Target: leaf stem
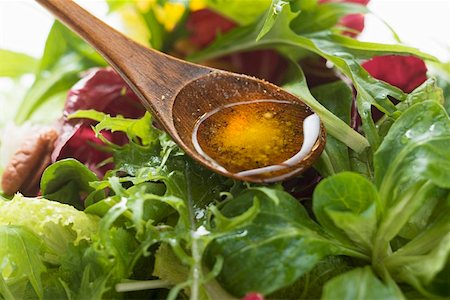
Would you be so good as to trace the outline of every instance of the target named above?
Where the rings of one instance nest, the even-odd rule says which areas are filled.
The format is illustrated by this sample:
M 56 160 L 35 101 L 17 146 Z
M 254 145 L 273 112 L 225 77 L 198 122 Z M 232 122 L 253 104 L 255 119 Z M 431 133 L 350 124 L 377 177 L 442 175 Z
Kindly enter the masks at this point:
M 116 284 L 115 288 L 117 292 L 125 292 L 142 290 L 153 289 L 168 288 L 172 286 L 170 283 L 164 280 L 158 280 L 135 281 L 123 282 Z
M 346 123 L 327 109 L 321 103 L 316 100 L 309 90 L 306 81 L 306 79 L 302 70 L 298 64 L 291 58 L 290 59 L 292 64 L 295 66 L 296 78 L 295 82 L 291 82 L 283 86 L 290 92 L 301 98 L 301 100 L 309 106 L 319 115 L 327 130 L 331 135 L 349 147 L 356 152 L 360 153 L 369 146 L 367 139 L 353 129 Z
M 191 288 L 190 295 L 190 300 L 198 300 L 200 297 L 201 271 L 202 267 L 201 260 L 201 255 L 198 242 L 198 238 L 195 234 L 196 227 L 195 218 L 195 214 L 193 210 L 194 205 L 192 197 L 191 182 L 191 177 L 188 164 L 186 161 L 185 167 L 186 189 L 187 195 L 189 216 L 191 228 L 191 253 L 193 260 L 193 264 L 191 267 L 191 278 L 192 282 L 190 288 Z
M 390 242 L 397 234 L 422 202 L 425 194 L 435 185 L 430 181 L 419 182 L 401 196 L 401 198 L 391 207 L 385 213 L 384 219 L 381 220 L 379 228 L 375 237 L 372 260 L 374 268 L 378 270 L 385 264 L 385 260 L 391 253 Z

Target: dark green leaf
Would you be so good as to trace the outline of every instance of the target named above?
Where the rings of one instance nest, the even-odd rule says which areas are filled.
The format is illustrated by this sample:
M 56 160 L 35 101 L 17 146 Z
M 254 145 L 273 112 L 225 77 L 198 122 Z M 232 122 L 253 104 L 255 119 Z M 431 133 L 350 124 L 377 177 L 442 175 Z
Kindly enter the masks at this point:
M 223 268 L 218 278 L 219 282 L 230 292 L 237 296 L 242 296 L 249 292 L 256 291 L 265 294 L 271 293 L 296 281 L 299 277 L 308 272 L 321 260 L 328 255 L 344 251 L 337 244 L 333 244 L 321 230 L 319 226 L 312 221 L 302 206 L 287 193 L 266 188 L 247 190 L 237 197 L 228 202 L 221 211 L 226 217 L 235 217 L 243 213 L 258 199 L 260 206 L 260 211 L 251 222 L 238 225 L 237 227 L 212 241 L 206 252 L 206 257 L 209 265 L 213 264 L 216 257 L 220 256 L 224 258 Z
M 341 256 L 330 256 L 319 262 L 310 272 L 309 272 L 298 279 L 294 284 L 275 292 L 267 297 L 270 299 L 299 299 L 303 300 L 320 299 L 323 288 L 326 282 L 334 277 L 349 271 L 353 268 L 345 257 Z
M 377 228 L 377 211 L 380 204 L 378 193 L 374 185 L 364 177 L 356 173 L 342 172 L 320 182 L 314 191 L 313 200 L 313 205 L 314 213 L 320 223 L 326 230 L 340 241 L 349 245 L 354 245 L 369 257 L 373 246 L 372 241 L 375 235 Z
M 403 280 L 407 281 L 418 289 L 429 281 L 432 276 L 441 269 L 445 261 L 449 243 L 445 235 L 449 231 L 445 222 L 441 225 L 421 226 L 421 233 L 408 232 L 409 227 L 418 222 L 413 218 L 426 217 L 421 221 L 427 223 L 427 215 L 430 219 L 430 214 L 442 201 L 443 189 L 450 189 L 450 178 L 448 174 L 450 167 L 450 157 L 447 150 L 450 146 L 450 120 L 443 107 L 435 101 L 429 100 L 414 105 L 405 111 L 392 126 L 379 149 L 375 154 L 375 177 L 379 187 L 382 204 L 383 214 L 375 240 L 374 253 L 374 261 L 378 262 L 389 255 L 390 249 L 389 243 L 396 235 L 401 234 L 414 239 L 400 249 L 393 255 L 386 259 L 386 264 L 400 273 Z M 408 258 L 394 258 L 402 254 Z M 426 262 L 427 269 L 421 264 Z M 419 271 L 422 275 L 413 275 Z M 405 272 L 402 267 L 410 270 Z M 436 231 L 429 231 L 432 227 Z M 433 252 L 430 247 L 434 245 Z
M 434 205 L 435 211 L 429 220 L 427 226 L 408 243 L 398 250 L 385 260 L 385 265 L 395 275 L 397 279 L 408 282 L 426 295 L 429 293 L 437 293 L 434 295 L 446 295 L 445 291 L 438 287 L 442 285 L 442 273 L 447 272 L 450 253 L 450 220 L 448 217 L 450 213 L 450 197 L 446 199 L 439 199 L 439 204 Z
M 49 199 L 63 203 L 71 204 L 79 209 L 83 209 L 83 201 L 86 196 L 95 191 L 95 189 L 90 186 L 90 182 L 98 180 L 97 176 L 84 165 L 76 160 L 74 159 L 65 159 L 56 162 L 48 167 L 44 172 L 41 179 L 41 191 L 43 196 Z M 96 197 L 100 199 L 104 198 L 101 192 Z
M 448 278 L 450 278 L 450 260 L 448 257 L 447 262 L 447 263 L 443 269 L 438 273 L 430 284 L 426 287 L 433 295 L 437 295 L 441 297 L 446 297 L 446 298 L 450 297 L 450 290 L 448 287 Z
M 442 171 L 449 169 L 447 157 L 445 150 L 446 139 L 450 138 L 450 120 L 443 107 L 434 101 L 427 101 L 414 105 L 403 113 L 401 117 L 396 121 L 385 138 L 380 148 L 374 155 L 375 175 L 375 181 L 386 196 L 392 193 L 392 188 L 400 186 L 404 184 L 410 185 L 433 174 L 437 184 L 445 186 L 445 176 Z M 400 166 L 404 166 L 409 169 L 401 172 Z M 408 166 L 408 161 L 415 164 Z M 396 179 L 401 177 L 401 182 Z M 428 168 L 424 167 L 428 164 Z
M 407 107 L 414 105 L 414 104 L 429 100 L 432 100 L 440 104 L 444 104 L 444 99 L 443 90 L 439 87 L 438 87 L 436 83 L 436 79 L 430 78 L 423 83 L 408 95 L 405 101 L 399 104 L 403 108 L 407 105 Z
M 331 112 L 345 122 L 345 123 L 350 124 L 350 117 L 353 100 L 353 93 L 351 88 L 345 83 L 341 81 L 337 81 L 337 82 L 321 85 L 311 90 L 312 95 Z M 315 168 L 319 170 L 322 176 L 326 177 L 339 172 L 351 170 L 348 150 L 347 146 L 332 136 L 328 134 L 325 148 L 319 160 L 315 165 Z

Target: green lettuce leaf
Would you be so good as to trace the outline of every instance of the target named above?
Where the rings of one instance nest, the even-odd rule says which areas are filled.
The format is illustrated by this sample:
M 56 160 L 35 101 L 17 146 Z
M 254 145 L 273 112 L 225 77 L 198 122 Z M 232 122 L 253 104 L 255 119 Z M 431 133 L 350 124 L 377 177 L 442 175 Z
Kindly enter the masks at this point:
M 134 229 L 130 232 L 141 244 L 132 255 L 133 259 L 130 265 L 132 268 L 137 259 L 150 255 L 147 249 L 161 243 L 169 245 L 171 250 L 188 271 L 184 281 L 176 283 L 169 296 L 172 300 L 182 290 L 196 298 L 207 293 L 205 285 L 212 277 L 202 271 L 202 256 L 205 248 L 211 238 L 205 228 L 208 215 L 207 211 L 208 205 L 220 199 L 220 192 L 229 191 L 232 184 L 221 176 L 203 168 L 185 156 L 168 136 L 152 126 L 149 114 L 138 120 L 125 119 L 120 117 L 113 117 L 89 111 L 77 113 L 71 117 L 86 117 L 100 122 L 94 128 L 100 137 L 103 130 L 123 131 L 128 137 L 131 143 L 121 146 L 109 143 L 116 168 L 107 173 L 104 179 L 92 185 L 97 191 L 108 189 L 113 192 L 101 201 L 89 203 L 86 212 L 96 214 L 102 217 L 100 229 L 100 239 L 107 244 L 110 239 L 108 232 L 117 226 Z M 213 292 L 215 295 L 219 289 L 215 288 Z M 166 256 L 159 256 L 158 261 Z M 126 282 L 120 285 L 127 287 Z
M 1 293 L 7 295 L 14 295 L 14 298 L 21 298 L 28 294 L 32 298 L 47 298 L 49 293 L 58 292 L 59 297 L 66 294 L 64 287 L 60 284 L 66 274 L 75 274 L 80 270 L 80 266 L 73 267 L 66 271 L 58 268 L 68 256 L 72 258 L 71 254 L 74 249 L 83 247 L 92 241 L 99 228 L 98 225 L 99 219 L 94 216 L 88 215 L 68 205 L 40 198 L 27 198 L 17 194 L 11 201 L 0 200 L 0 238 L 1 242 L 0 259 L 2 265 L 0 274 L 2 278 Z M 54 284 L 55 289 L 50 289 L 46 286 L 53 280 L 58 284 Z
M 44 265 L 43 258 L 45 246 L 40 237 L 25 227 L 13 225 L 0 225 L 0 240 L 2 247 L 0 247 L 1 269 L 0 277 L 4 283 L 0 287 L 0 294 L 12 296 L 12 292 L 8 289 L 9 282 L 28 280 L 32 285 L 37 296 L 41 299 L 43 298 L 43 287 L 41 278 L 41 274 L 47 270 L 46 266 Z
M 266 295 L 295 282 L 299 277 L 308 272 L 320 261 L 328 255 L 351 252 L 339 244 L 329 239 L 319 226 L 311 220 L 302 206 L 292 197 L 284 192 L 267 188 L 253 188 L 245 191 L 230 201 L 220 210 L 227 217 L 235 217 L 243 213 L 258 202 L 260 206 L 258 213 L 246 222 L 242 222 L 233 228 L 215 238 L 207 248 L 206 257 L 209 267 L 213 264 L 216 258 L 220 256 L 224 258 L 223 267 L 218 277 L 219 283 L 235 296 L 242 296 L 249 292 L 256 291 Z
M 383 300 L 388 299 L 392 300 L 397 299 L 404 299 L 403 295 L 392 281 L 388 284 L 383 283 L 373 272 L 368 266 L 363 268 L 358 268 L 334 278 L 325 284 L 323 294 L 321 299 L 326 300 L 338 299 L 347 300 L 355 300 L 376 299 Z
M 38 60 L 28 55 L 7 50 L 0 49 L 0 60 L 2 61 L 2 65 L 0 69 L 0 77 L 9 77 L 16 78 L 22 75 L 34 72 L 37 66 Z
M 206 0 L 205 3 L 207 7 L 221 14 L 242 25 L 247 25 L 253 22 L 262 15 L 270 7 L 271 0 L 262 0 L 258 1 L 258 5 L 248 5 L 247 1 L 237 0 Z
M 71 158 L 58 161 L 50 165 L 43 173 L 40 184 L 42 196 L 47 199 L 69 204 L 81 210 L 84 208 L 83 202 L 87 196 L 96 190 L 88 184 L 98 180 L 97 176 L 84 165 L 76 160 Z M 105 198 L 104 193 L 100 192 L 95 195 L 90 195 L 90 197 L 94 197 L 99 200 Z
M 299 34 L 306 33 L 316 32 L 329 29 L 335 26 L 342 17 L 351 14 L 364 14 L 369 12 L 367 7 L 356 3 L 334 2 L 330 2 L 328 3 L 322 3 L 313 10 L 310 9 L 302 12 L 294 19 L 292 21 L 291 25 L 294 31 Z
M 370 257 L 377 226 L 378 219 L 380 215 L 380 201 L 378 193 L 375 186 L 364 177 L 358 174 L 349 172 L 342 172 L 329 179 L 325 179 L 319 183 L 314 192 L 313 199 L 313 209 L 319 223 L 330 233 L 337 239 L 350 246 L 354 245 L 358 245 L 358 250 Z
M 83 240 L 90 240 L 92 235 L 97 232 L 99 219 L 95 216 L 89 215 L 77 210 L 73 207 L 68 205 L 40 198 L 28 198 L 18 194 L 10 201 L 0 201 L 0 225 L 7 225 L 11 224 L 25 226 L 43 239 L 45 243 L 52 246 L 56 252 L 63 253 L 68 241 L 72 242 L 76 244 Z

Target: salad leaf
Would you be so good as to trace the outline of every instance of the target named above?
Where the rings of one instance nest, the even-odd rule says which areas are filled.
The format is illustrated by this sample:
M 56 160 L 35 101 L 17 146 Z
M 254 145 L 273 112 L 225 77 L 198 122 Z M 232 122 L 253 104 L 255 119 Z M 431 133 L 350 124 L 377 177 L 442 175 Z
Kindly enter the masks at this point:
M 416 104 L 406 110 L 398 120 L 393 124 L 382 145 L 375 155 L 375 178 L 378 182 L 384 215 L 380 223 L 377 235 L 375 239 L 374 256 L 376 260 L 386 256 L 386 251 L 390 252 L 388 241 L 398 234 L 403 227 L 410 223 L 415 214 L 425 214 L 430 215 L 438 207 L 443 209 L 442 205 L 445 194 L 440 189 L 449 189 L 450 183 L 446 174 L 450 168 L 448 164 L 448 156 L 444 149 L 450 145 L 449 133 L 450 119 L 442 106 L 435 101 L 430 100 Z M 444 267 L 447 257 L 449 243 L 446 239 L 448 221 L 442 221 L 438 227 L 437 232 L 427 230 L 431 228 L 437 230 L 432 219 L 427 219 L 431 222 L 428 226 L 422 225 L 423 231 L 411 236 L 415 237 L 386 260 L 386 266 L 408 269 L 408 279 L 405 280 L 426 294 L 422 286 L 428 284 L 436 274 Z M 395 259 L 403 253 L 412 249 L 417 259 L 407 263 L 403 258 Z M 414 275 L 414 266 L 426 261 L 426 257 L 434 257 L 427 264 L 429 269 L 419 266 L 421 275 Z M 433 245 L 437 251 L 442 251 L 439 256 L 436 251 L 431 255 Z M 419 240 L 425 243 L 419 245 Z
M 0 59 L 2 62 L 2 66 L 0 70 L 0 77 L 9 77 L 16 78 L 22 75 L 34 72 L 37 65 L 37 60 L 31 56 L 21 53 L 5 50 L 0 49 Z
M 266 188 L 253 188 L 245 191 L 227 203 L 221 211 L 226 217 L 234 217 L 243 213 L 255 203 L 259 203 L 260 209 L 256 216 L 249 222 L 239 225 L 213 240 L 207 249 L 206 256 L 210 266 L 218 256 L 222 256 L 224 260 L 223 267 L 218 277 L 219 282 L 234 295 L 242 296 L 251 291 L 257 291 L 264 294 L 269 294 L 296 281 L 299 277 L 308 272 L 320 261 L 326 256 L 334 254 L 348 252 L 337 243 L 330 240 L 320 227 L 311 220 L 302 206 L 288 194 L 284 192 Z
M 288 2 L 287 1 L 277 0 L 272 0 L 271 6 L 270 7 L 267 11 L 265 16 L 265 20 L 259 33 L 256 39 L 257 40 L 259 40 L 272 29 L 273 26 L 278 15 L 282 10 L 284 5 L 288 4 Z
M 41 179 L 41 194 L 47 199 L 69 204 L 79 209 L 83 209 L 82 202 L 86 196 L 95 191 L 88 183 L 98 180 L 97 176 L 84 165 L 73 159 L 65 159 L 56 162 L 48 167 L 44 172 Z M 96 196 L 98 200 L 105 198 L 101 193 Z
M 383 282 L 379 280 L 369 267 L 362 268 L 358 268 L 334 278 L 325 284 L 324 291 L 321 299 L 329 300 L 334 299 L 362 299 L 404 299 L 403 295 L 399 292 L 398 287 L 393 286 L 384 284 Z
M 444 99 L 443 93 L 442 89 L 437 86 L 435 78 L 428 78 L 424 83 L 419 86 L 409 94 L 407 96 L 405 100 L 397 104 L 396 106 L 399 111 L 402 112 L 413 105 L 425 101 L 432 100 L 437 102 L 440 104 L 445 104 Z M 381 137 L 385 136 L 395 120 L 395 119 L 386 115 L 378 121 L 377 125 L 379 129 L 379 133 Z
M 314 8 L 317 8 L 313 10 L 310 9 L 302 11 L 296 18 L 292 20 L 291 25 L 295 32 L 301 34 L 321 31 L 335 26 L 342 17 L 351 14 L 364 14 L 369 12 L 366 6 L 361 5 L 357 3 L 333 2 L 323 3 Z
M 32 198 L 25 198 L 18 193 L 11 201 L 0 201 L 0 238 L 2 242 L 0 253 L 0 261 L 2 261 L 2 270 L 1 275 L 3 283 L 0 292 L 5 295 L 12 295 L 17 299 L 29 294 L 31 298 L 46 298 L 52 290 L 47 289 L 48 279 L 64 277 L 64 274 L 75 274 L 79 267 L 73 268 L 67 273 L 59 273 L 57 266 L 62 264 L 65 257 L 71 254 L 73 249 L 89 243 L 98 229 L 98 218 L 76 210 L 71 206 L 44 199 Z M 64 290 L 56 280 L 61 289 L 55 288 L 64 294 Z M 32 289 L 25 288 L 30 282 Z
M 355 151 L 359 153 L 366 149 L 369 145 L 366 139 L 354 130 L 346 123 L 328 110 L 313 97 L 307 85 L 306 79 L 302 70 L 295 62 L 294 76 L 292 81 L 287 83 L 283 87 L 295 95 L 296 95 L 312 108 L 321 118 L 329 134 Z
M 208 8 L 217 12 L 244 26 L 250 24 L 263 15 L 268 8 L 272 0 L 264 0 L 258 1 L 258 5 L 247 5 L 244 1 L 222 0 L 205 0 L 205 4 Z
M 330 233 L 342 242 L 351 245 L 355 244 L 362 248 L 358 250 L 369 256 L 373 246 L 372 242 L 374 238 L 377 227 L 379 212 L 380 201 L 378 193 L 375 186 L 363 176 L 349 172 L 342 172 L 329 179 L 323 179 L 314 191 L 313 209 L 319 223 Z
M 392 189 L 400 187 L 404 189 L 403 185 L 410 186 L 419 181 L 424 179 L 421 175 L 428 179 L 431 176 L 437 184 L 443 187 L 448 187 L 445 179 L 437 167 L 438 165 L 442 167 L 447 165 L 445 159 L 441 161 L 446 155 L 438 148 L 427 148 L 433 145 L 437 146 L 440 144 L 445 145 L 449 136 L 450 124 L 450 120 L 442 106 L 433 101 L 427 101 L 414 105 L 403 113 L 403 114 L 394 124 L 385 138 L 381 148 L 376 152 L 374 158 L 375 172 L 375 182 L 385 193 L 383 199 L 389 199 L 388 195 L 392 193 Z M 413 160 L 413 165 L 406 163 L 411 162 L 412 156 L 407 159 L 409 154 L 421 148 L 429 153 L 420 154 L 421 160 Z M 402 166 L 407 167 L 409 172 L 400 172 Z M 400 181 L 396 181 L 399 175 L 403 175 Z M 427 169 L 428 162 L 432 169 Z
M 320 299 L 322 295 L 324 284 L 334 277 L 344 273 L 353 269 L 349 260 L 342 256 L 329 256 L 319 262 L 312 270 L 301 277 L 293 284 L 268 296 L 268 298 L 281 299 Z
M 0 256 L 2 259 L 2 266 L 1 264 L 2 273 L 0 273 L 3 283 L 0 287 L 0 292 L 5 295 L 12 295 L 7 286 L 9 281 L 23 280 L 23 276 L 30 282 L 39 298 L 43 298 L 43 288 L 40 276 L 47 269 L 43 263 L 42 258 L 44 245 L 38 236 L 28 229 L 20 226 L 6 225 L 0 225 L 0 239 L 2 246 L 0 250 Z
M 67 247 L 66 242 L 70 241 L 76 244 L 83 240 L 90 240 L 91 235 L 96 232 L 97 228 L 98 218 L 77 210 L 71 206 L 57 202 L 48 200 L 41 198 L 28 198 L 18 194 L 10 201 L 0 201 L 0 225 L 6 225 L 13 224 L 26 227 L 34 232 L 57 252 L 62 253 Z
M 347 124 L 350 124 L 351 120 L 351 111 L 353 100 L 353 94 L 351 89 L 348 85 L 341 81 L 337 81 L 332 83 L 321 85 L 311 90 L 312 95 L 331 112 L 342 120 Z M 349 152 L 348 147 L 334 137 L 329 135 L 327 138 L 327 142 L 319 160 L 315 165 L 315 168 L 318 169 L 323 177 L 332 175 L 342 171 L 347 171 L 351 170 Z
M 434 212 L 433 217 L 429 219 L 424 229 L 415 237 L 411 241 L 387 258 L 385 263 L 388 268 L 397 269 L 395 275 L 405 281 L 410 283 L 424 294 L 430 296 L 434 293 L 428 287 L 443 279 L 436 278 L 439 273 L 445 273 L 445 269 L 448 268 L 448 259 L 450 256 L 450 246 L 449 237 L 450 223 L 448 219 L 450 198 L 440 198 L 440 205 L 434 205 Z M 434 295 L 446 295 L 445 290 L 440 290 Z
M 136 258 L 146 254 L 146 249 L 158 243 L 167 243 L 183 265 L 187 265 L 188 273 L 185 281 L 178 283 L 169 296 L 174 298 L 181 289 L 186 289 L 195 299 L 198 295 L 206 293 L 204 285 L 209 277 L 201 271 L 202 254 L 210 238 L 207 232 L 203 234 L 206 217 L 206 206 L 219 198 L 219 192 L 231 186 L 222 177 L 204 169 L 185 157 L 173 142 L 169 140 L 165 134 L 152 127 L 149 115 L 145 115 L 142 119 L 134 121 L 120 117 L 112 117 L 87 110 L 74 116 L 79 117 L 84 116 L 101 121 L 95 126 L 101 130 L 106 129 L 125 132 L 131 142 L 123 146 L 112 145 L 117 169 L 112 171 L 104 180 L 97 183 L 97 189 L 111 188 L 114 194 L 96 203 L 91 204 L 85 211 L 101 215 L 104 222 L 100 232 L 106 232 L 115 225 L 123 223 L 127 224 L 135 229 L 135 238 L 142 243 L 132 256 Z M 159 229 L 158 222 L 173 217 L 170 226 L 163 226 L 164 230 Z M 126 189 L 121 183 L 130 182 L 134 185 Z M 144 133 L 142 138 L 135 139 L 140 133 Z M 126 176 L 116 176 L 125 171 Z M 158 261 L 167 256 L 159 256 Z M 108 241 L 108 236 L 102 239 Z M 165 187 L 161 189 L 159 183 Z

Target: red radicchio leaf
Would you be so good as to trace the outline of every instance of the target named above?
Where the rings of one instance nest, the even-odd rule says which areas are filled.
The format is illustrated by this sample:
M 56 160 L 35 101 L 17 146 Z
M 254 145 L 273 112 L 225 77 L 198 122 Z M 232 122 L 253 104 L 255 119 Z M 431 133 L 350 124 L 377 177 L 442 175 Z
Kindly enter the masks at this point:
M 255 50 L 248 52 L 243 52 L 230 55 L 225 58 L 232 66 L 233 69 L 237 72 L 263 79 L 276 84 L 280 84 L 286 72 L 289 63 L 281 56 L 273 50 Z
M 136 96 L 117 73 L 109 67 L 104 69 L 93 69 L 69 91 L 64 112 L 64 117 L 60 123 L 60 136 L 56 142 L 52 157 L 53 162 L 59 159 L 71 157 L 75 158 L 87 166 L 98 175 L 102 176 L 107 170 L 111 169 L 112 165 L 108 164 L 99 168 L 96 166 L 101 162 L 110 157 L 109 153 L 99 150 L 100 147 L 105 146 L 103 142 L 96 137 L 91 127 L 94 123 L 88 120 L 68 120 L 66 116 L 78 110 L 92 109 L 109 114 L 113 116 L 120 115 L 130 118 L 138 118 L 144 116 L 145 110 Z M 107 139 L 116 144 L 122 145 L 128 141 L 125 135 L 119 132 L 102 132 Z
M 206 9 L 202 9 L 191 13 L 188 20 L 187 19 L 186 27 L 190 32 L 190 38 L 191 43 L 200 48 L 204 47 L 211 43 L 215 39 L 218 34 L 227 32 L 236 26 L 236 23 L 210 10 Z
M 380 80 L 382 80 L 390 84 L 399 88 L 405 92 L 408 93 L 412 91 L 427 79 L 426 72 L 427 74 L 427 67 L 422 59 L 412 56 L 407 56 L 390 55 L 386 56 L 381 56 L 375 57 L 361 65 L 372 75 L 372 76 Z
M 241 299 L 244 300 L 264 300 L 264 296 L 261 294 L 254 292 L 252 292 L 247 294 Z
M 89 71 L 69 92 L 66 102 L 64 114 L 67 115 L 81 109 L 92 109 L 112 115 L 119 114 L 129 118 L 137 118 L 143 116 L 145 111 L 138 98 L 117 73 L 111 68 L 100 68 Z
M 352 31 L 345 31 L 343 32 L 344 34 L 352 37 L 355 37 L 364 30 L 364 16 L 360 14 L 350 14 L 346 16 L 345 16 L 340 20 L 338 24 L 346 28 L 352 29 Z M 363 5 L 367 5 L 369 1 L 370 0 L 345 0 L 341 1 L 337 0 L 320 0 L 319 3 L 340 2 L 354 3 Z
M 347 28 L 353 29 L 353 31 L 345 31 L 343 32 L 344 34 L 352 37 L 355 37 L 364 30 L 364 21 L 365 19 L 363 15 L 359 14 L 351 14 L 346 16 L 345 16 L 340 20 L 339 24 Z

